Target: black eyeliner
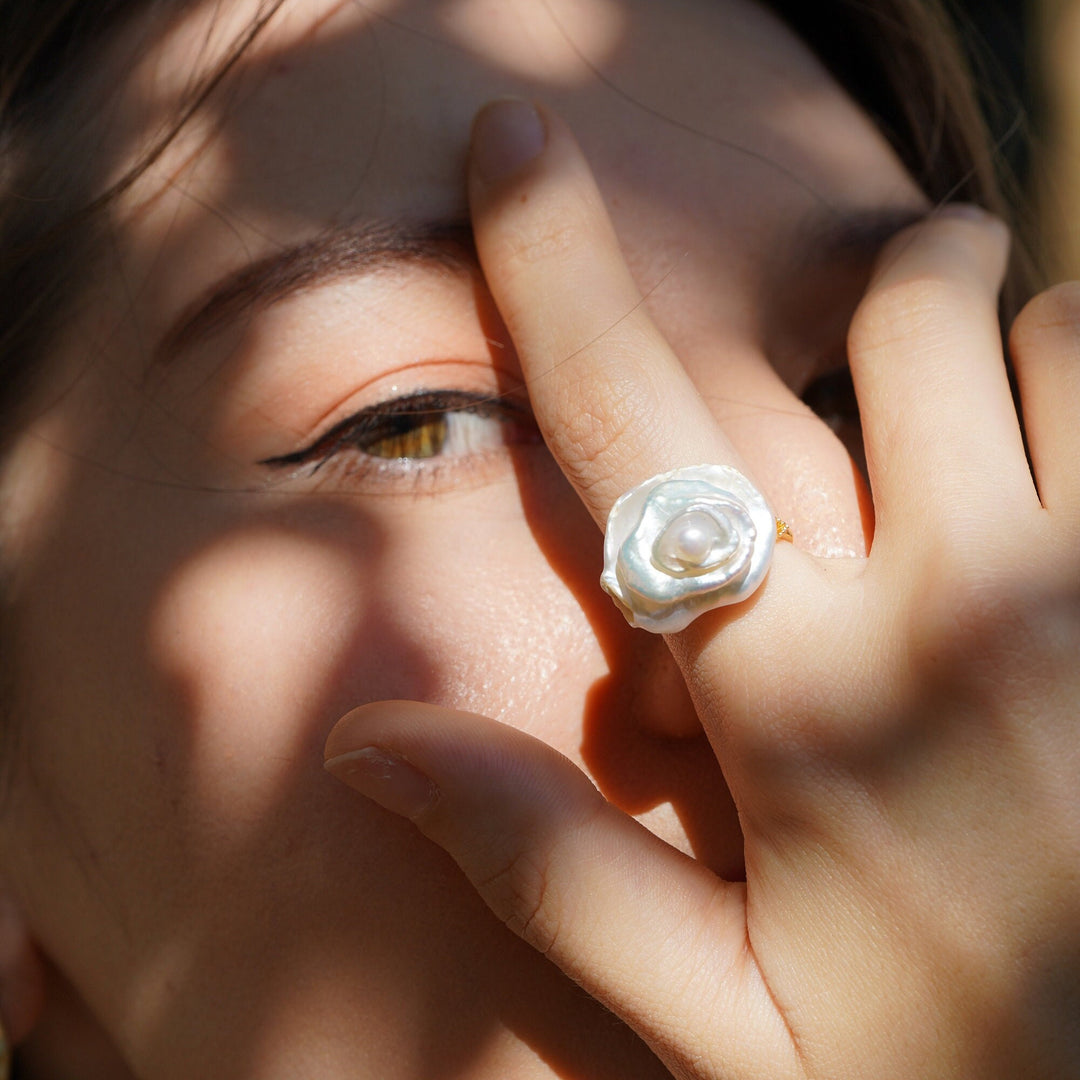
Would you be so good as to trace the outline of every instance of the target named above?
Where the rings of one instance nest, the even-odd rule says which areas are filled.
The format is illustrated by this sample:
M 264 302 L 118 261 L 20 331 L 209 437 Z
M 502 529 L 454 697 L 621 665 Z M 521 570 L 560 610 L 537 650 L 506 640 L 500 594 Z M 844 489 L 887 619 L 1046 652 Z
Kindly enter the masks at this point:
M 305 447 L 292 453 L 261 460 L 258 464 L 274 468 L 293 467 L 315 461 L 316 471 L 342 448 L 353 447 L 363 453 L 364 445 L 407 432 L 418 419 L 434 420 L 450 412 L 459 411 L 488 415 L 495 412 L 524 413 L 520 406 L 494 395 L 456 390 L 421 390 L 414 393 L 369 406 L 340 421 Z

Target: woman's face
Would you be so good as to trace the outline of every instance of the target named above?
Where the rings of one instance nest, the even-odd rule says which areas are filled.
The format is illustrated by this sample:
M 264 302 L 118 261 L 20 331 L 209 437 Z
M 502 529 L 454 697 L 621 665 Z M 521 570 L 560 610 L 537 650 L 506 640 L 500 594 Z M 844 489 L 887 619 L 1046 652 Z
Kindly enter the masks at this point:
M 103 258 L 58 350 L 57 369 L 3 473 L 3 548 L 13 581 L 19 737 L 1 838 L 5 872 L 50 972 L 34 1061 L 110 1043 L 144 1077 L 639 1077 L 664 1075 L 645 1047 L 494 921 L 439 850 L 323 773 L 323 738 L 343 712 L 366 701 L 407 697 L 480 712 L 533 732 L 581 764 L 611 800 L 724 873 L 740 872 L 738 823 L 662 639 L 628 629 L 598 587 L 602 538 L 535 437 L 511 344 L 469 254 L 463 168 L 472 114 L 485 99 L 508 94 L 540 98 L 569 119 L 592 162 L 645 302 L 800 546 L 837 557 L 863 554 L 872 525 L 856 468 L 839 439 L 799 401 L 806 388 L 843 363 L 844 327 L 881 240 L 924 208 L 922 197 L 870 124 L 780 23 L 745 0 L 294 0 L 195 119 L 111 211 Z M 165 36 L 137 26 L 111 54 L 104 84 L 120 87 L 89 136 L 117 178 L 172 115 L 192 80 L 253 17 L 256 3 L 208 4 Z M 75 1032 L 85 1012 L 106 1036 Z

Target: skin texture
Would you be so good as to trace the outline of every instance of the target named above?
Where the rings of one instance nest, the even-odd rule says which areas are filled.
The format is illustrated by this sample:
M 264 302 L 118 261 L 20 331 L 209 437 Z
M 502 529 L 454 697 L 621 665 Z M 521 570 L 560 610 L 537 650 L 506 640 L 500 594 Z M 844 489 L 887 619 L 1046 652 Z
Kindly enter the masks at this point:
M 456 4 L 288 4 L 223 92 L 112 212 L 110 253 L 60 348 L 35 415 L 3 469 L 3 549 L 14 584 L 20 737 L 0 839 L 8 892 L 37 958 L 38 997 L 0 986 L 33 1077 L 178 1078 L 650 1077 L 731 1067 L 797 1070 L 782 1030 L 793 1014 L 764 1005 L 769 977 L 801 1002 L 813 981 L 867 955 L 865 907 L 836 926 L 844 949 L 809 929 L 825 886 L 803 865 L 805 833 L 755 851 L 788 906 L 762 908 L 765 938 L 785 944 L 785 914 L 807 935 L 738 997 L 754 1022 L 732 1059 L 684 1034 L 701 1025 L 617 957 L 659 957 L 647 937 L 686 913 L 651 882 L 687 872 L 727 911 L 716 959 L 747 938 L 742 884 L 744 841 L 719 763 L 762 833 L 786 805 L 800 824 L 835 820 L 812 797 L 825 767 L 783 787 L 793 761 L 754 747 L 748 716 L 723 702 L 755 701 L 766 733 L 794 699 L 804 721 L 824 694 L 822 661 L 856 640 L 854 677 L 834 720 L 905 700 L 892 639 L 840 613 L 859 609 L 859 586 L 831 595 L 828 584 L 861 582 L 873 523 L 863 483 L 838 438 L 798 400 L 810 380 L 842 361 L 845 334 L 883 236 L 927 207 L 869 123 L 782 26 L 748 3 L 473 2 Z M 624 1019 L 621 1024 L 530 945 L 550 945 L 547 921 L 523 943 L 520 912 L 496 903 L 496 919 L 456 865 L 471 833 L 428 829 L 453 859 L 409 823 L 338 785 L 322 768 L 323 745 L 336 720 L 358 705 L 402 698 L 499 720 L 540 743 L 440 712 L 409 744 L 435 774 L 457 762 L 473 792 L 494 792 L 480 818 L 541 786 L 548 806 L 569 814 L 596 796 L 547 745 L 585 771 L 608 801 L 596 821 L 605 852 L 628 844 L 625 890 L 580 925 L 556 961 Z M 800 551 L 782 550 L 750 621 L 719 617 L 674 643 L 630 631 L 597 586 L 604 505 L 650 472 L 700 460 L 739 461 L 795 531 Z M 563 125 L 531 188 L 486 179 L 478 143 L 470 181 L 483 273 L 423 259 L 341 276 L 243 311 L 168 358 L 156 346 L 222 276 L 344 224 L 467 219 L 466 158 L 472 116 L 486 99 L 541 95 L 575 130 L 587 167 Z M 526 423 L 481 416 L 451 454 L 403 466 L 344 450 L 321 467 L 264 463 L 296 455 L 356 411 L 421 390 L 455 391 L 532 403 L 557 460 Z M 108 58 L 116 77 L 99 137 L 104 173 L 119 175 L 197 69 L 252 16 L 240 2 L 217 24 L 202 12 L 162 37 L 153 25 L 135 27 Z M 1016 486 L 1026 482 L 1014 430 L 961 432 L 876 509 L 891 557 L 874 611 L 910 612 L 901 566 L 932 484 L 953 451 L 993 474 L 983 450 L 997 445 Z M 941 405 L 927 423 L 934 432 L 959 406 L 922 368 L 869 361 L 902 320 L 877 314 L 858 322 L 864 370 L 896 370 L 897 382 L 860 381 L 860 395 Z M 978 294 L 977 330 L 987 342 L 1004 241 L 992 225 L 950 220 L 936 243 L 961 245 L 961 276 Z M 377 711 L 348 719 L 333 753 L 395 742 L 417 714 Z M 873 982 L 862 973 L 821 1000 L 814 1046 L 864 1047 L 857 1031 L 827 1030 Z M 870 472 L 925 443 L 925 429 L 881 423 Z M 920 277 L 908 239 L 890 251 L 877 284 Z M 820 1051 L 817 1075 L 901 1075 L 855 1071 Z M 819 648 L 776 659 L 776 644 L 798 638 Z M 934 773 L 910 801 L 937 809 Z M 560 819 L 531 812 L 530 844 Z M 576 848 L 566 863 L 574 878 L 588 862 Z M 941 360 L 944 385 L 967 380 Z M 888 889 L 875 914 L 895 915 Z M 476 881 L 491 867 L 463 860 Z

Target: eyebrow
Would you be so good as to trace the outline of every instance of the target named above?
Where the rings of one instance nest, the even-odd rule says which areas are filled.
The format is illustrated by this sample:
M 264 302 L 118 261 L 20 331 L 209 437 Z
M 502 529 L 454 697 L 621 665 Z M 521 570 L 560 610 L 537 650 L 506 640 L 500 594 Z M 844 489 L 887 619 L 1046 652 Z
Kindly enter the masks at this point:
M 470 223 L 464 218 L 428 221 L 381 221 L 334 225 L 308 239 L 250 262 L 213 283 L 182 311 L 157 344 L 153 354 L 155 362 L 166 364 L 194 346 L 215 336 L 243 316 L 249 318 L 292 295 L 344 278 L 360 276 L 410 265 L 440 267 L 453 272 L 475 273 L 479 266 Z M 795 230 L 793 247 L 802 253 L 793 260 L 798 269 L 816 268 L 835 260 L 872 259 L 890 236 L 927 215 L 923 209 L 885 207 L 851 212 L 836 210 L 813 215 Z
M 243 316 L 250 317 L 296 293 L 348 277 L 360 276 L 410 265 L 441 267 L 452 272 L 476 272 L 478 264 L 470 223 L 461 219 L 412 222 L 390 221 L 354 223 L 331 226 L 315 236 L 250 262 L 213 283 L 182 311 L 157 344 L 153 354 L 155 362 L 166 363 L 197 344 L 211 338 Z

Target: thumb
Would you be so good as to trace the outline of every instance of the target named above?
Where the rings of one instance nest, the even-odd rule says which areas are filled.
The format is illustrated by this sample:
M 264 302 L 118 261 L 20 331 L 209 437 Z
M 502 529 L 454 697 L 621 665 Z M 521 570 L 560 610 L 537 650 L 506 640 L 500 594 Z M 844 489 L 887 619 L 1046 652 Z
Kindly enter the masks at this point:
M 331 732 L 326 747 L 326 767 L 334 776 L 384 807 L 405 816 L 455 860 L 496 916 L 632 1027 L 676 1075 L 690 1077 L 794 1076 L 797 1057 L 786 1028 L 761 978 L 747 936 L 745 886 L 724 881 L 662 841 L 605 800 L 581 770 L 550 747 L 520 731 L 487 718 L 410 702 L 380 702 L 351 711 Z

